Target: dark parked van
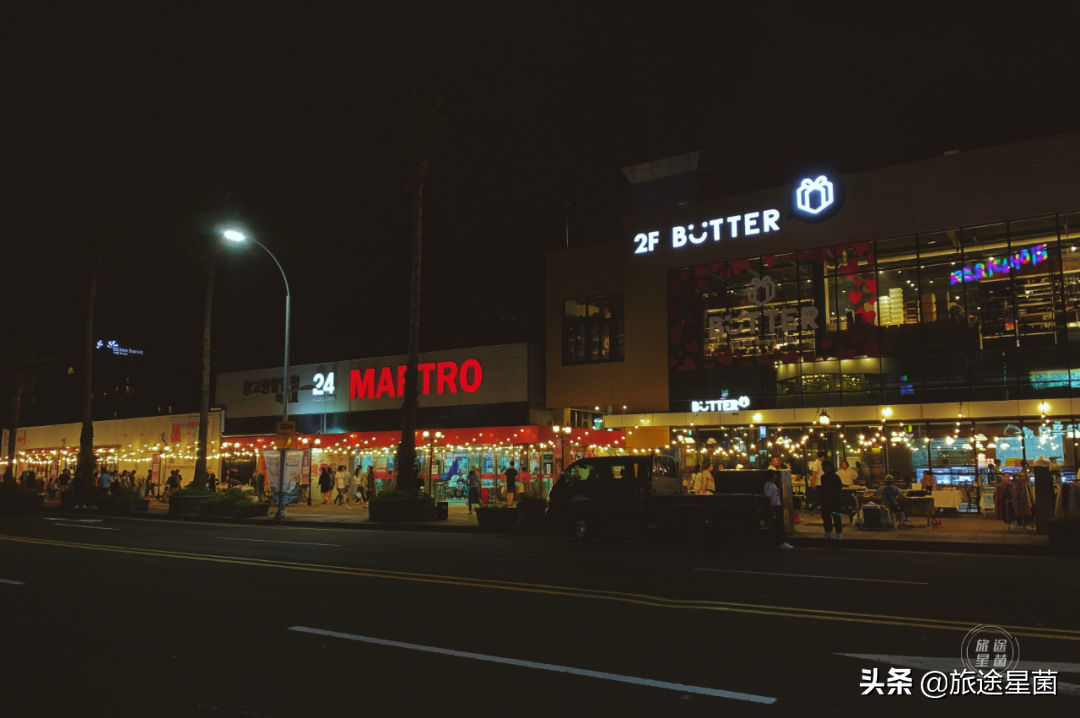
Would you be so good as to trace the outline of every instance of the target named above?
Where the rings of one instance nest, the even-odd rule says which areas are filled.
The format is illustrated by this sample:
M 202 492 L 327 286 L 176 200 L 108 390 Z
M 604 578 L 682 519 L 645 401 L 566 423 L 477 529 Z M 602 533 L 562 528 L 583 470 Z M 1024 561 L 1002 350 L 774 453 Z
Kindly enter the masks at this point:
M 709 542 L 721 534 L 760 534 L 769 530 L 771 509 L 764 493 L 764 483 L 771 478 L 768 471 L 726 471 L 718 474 L 717 493 L 710 495 L 690 495 L 682 493 L 681 477 L 673 460 L 665 456 L 608 456 L 582 459 L 570 465 L 557 480 L 550 493 L 547 520 L 549 524 L 566 526 L 576 540 L 587 541 L 600 535 L 635 535 L 651 529 L 697 543 Z

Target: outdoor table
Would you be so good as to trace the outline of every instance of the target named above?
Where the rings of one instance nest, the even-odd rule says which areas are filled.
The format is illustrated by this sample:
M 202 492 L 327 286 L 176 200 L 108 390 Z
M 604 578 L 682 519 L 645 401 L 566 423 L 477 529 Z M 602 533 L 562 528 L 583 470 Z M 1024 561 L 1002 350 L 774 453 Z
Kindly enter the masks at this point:
M 900 511 L 904 513 L 907 517 L 922 516 L 927 517 L 927 526 L 930 522 L 930 518 L 936 513 L 935 501 L 933 497 L 903 497 L 898 500 L 898 506 Z
M 936 490 L 931 495 L 933 499 L 935 508 L 939 509 L 946 508 L 951 508 L 959 510 L 961 502 L 961 491 L 957 490 Z

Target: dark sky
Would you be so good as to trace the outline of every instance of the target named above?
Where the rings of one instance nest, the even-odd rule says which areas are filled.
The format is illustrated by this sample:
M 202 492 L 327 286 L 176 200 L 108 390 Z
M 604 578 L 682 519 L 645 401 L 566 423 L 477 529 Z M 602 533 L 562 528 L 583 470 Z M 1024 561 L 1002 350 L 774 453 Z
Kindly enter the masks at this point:
M 172 228 L 193 200 L 211 191 L 231 191 L 251 229 L 280 257 L 293 285 L 293 358 L 301 363 L 403 353 L 406 349 L 409 201 L 404 190 L 370 171 L 377 127 L 402 96 L 441 90 L 453 121 L 455 144 L 468 161 L 451 179 L 430 181 L 426 193 L 421 351 L 525 340 L 543 342 L 544 255 L 565 245 L 563 196 L 570 198 L 570 246 L 617 240 L 631 193 L 618 167 L 696 149 L 703 150 L 702 193 L 712 197 L 784 184 L 806 164 L 848 172 L 1073 130 L 1080 124 L 1071 30 L 1078 17 L 1023 15 L 1022 6 L 1003 16 L 986 4 L 956 11 L 834 10 L 820 3 L 708 3 L 695 10 L 661 4 L 574 6 L 500 4 L 473 10 L 455 3 L 397 4 L 392 12 L 357 3 L 260 2 L 38 3 L 3 18 L 6 211 L 4 315 L 32 316 L 49 328 L 44 342 L 62 367 L 78 364 L 84 323 L 85 279 L 77 262 L 77 225 L 102 211 L 128 233 L 124 259 L 110 267 L 99 297 L 96 335 L 144 348 L 149 360 L 169 368 L 183 409 L 196 407 L 203 291 L 201 276 L 175 254 Z M 274 265 L 258 251 L 229 251 L 220 265 L 214 307 L 214 372 L 278 365 L 281 358 L 283 291 Z

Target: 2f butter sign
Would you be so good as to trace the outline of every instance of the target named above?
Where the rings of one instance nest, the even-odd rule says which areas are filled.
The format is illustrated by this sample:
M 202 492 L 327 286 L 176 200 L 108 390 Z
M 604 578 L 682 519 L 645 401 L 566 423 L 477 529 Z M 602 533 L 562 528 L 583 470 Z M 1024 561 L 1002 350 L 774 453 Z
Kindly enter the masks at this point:
M 739 214 L 716 216 L 694 223 L 673 225 L 667 229 L 641 232 L 634 235 L 635 254 L 651 254 L 662 242 L 674 251 L 689 246 L 720 242 L 724 240 L 745 240 L 780 231 L 782 214 L 779 208 L 769 207 Z M 810 223 L 822 222 L 834 216 L 844 201 L 844 185 L 839 179 L 826 173 L 816 173 L 801 178 L 792 185 L 789 199 L 790 211 L 787 217 Z

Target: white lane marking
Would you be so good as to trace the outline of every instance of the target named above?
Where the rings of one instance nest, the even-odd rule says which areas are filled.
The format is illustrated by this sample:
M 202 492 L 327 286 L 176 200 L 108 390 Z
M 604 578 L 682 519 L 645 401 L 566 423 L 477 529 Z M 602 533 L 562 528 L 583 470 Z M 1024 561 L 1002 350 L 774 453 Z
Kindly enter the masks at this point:
M 46 517 L 45 520 L 78 523 L 97 523 L 101 522 L 101 519 L 82 519 L 66 518 L 58 517 L 54 518 Z
M 878 582 L 898 584 L 921 585 L 929 585 L 929 583 L 909 581 L 859 578 L 829 576 L 763 572 L 706 568 L 692 568 L 691 570 L 759 575 L 792 577 L 822 579 L 867 582 Z
M 896 656 L 872 654 L 834 654 L 841 656 L 905 667 L 946 672 L 957 670 L 961 670 L 965 667 L 959 658 L 924 657 L 910 656 Z M 1019 661 L 1016 666 L 1016 670 L 1049 670 L 1061 673 L 1080 673 L 1080 663 Z M 1080 685 L 1058 681 L 1057 686 L 1059 693 L 1076 696 L 1080 696 Z
M 24 585 L 24 582 L 4 579 L 0 579 L 0 584 L 19 585 Z
M 773 704 L 778 699 L 763 696 L 680 684 L 549 664 L 466 652 L 381 639 L 299 626 L 289 630 L 374 644 L 470 659 L 595 678 L 677 691 L 765 704 Z
M 121 530 L 117 528 L 92 526 L 74 523 L 55 523 L 51 525 L 58 526 L 75 527 L 82 528 L 100 530 Z
M 339 545 L 333 544 L 309 542 L 297 541 L 287 541 L 265 540 L 231 537 L 215 537 L 216 539 L 225 540 L 231 540 L 255 542 L 273 543 L 282 544 L 293 544 L 310 545 L 323 546 L 340 547 Z

